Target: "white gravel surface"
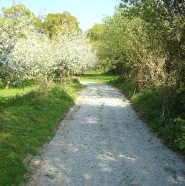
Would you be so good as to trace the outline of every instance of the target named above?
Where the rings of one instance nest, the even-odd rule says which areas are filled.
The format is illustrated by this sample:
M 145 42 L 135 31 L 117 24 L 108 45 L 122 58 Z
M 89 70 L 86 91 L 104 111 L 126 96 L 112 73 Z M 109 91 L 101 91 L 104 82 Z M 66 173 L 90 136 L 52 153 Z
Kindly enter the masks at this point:
M 162 186 L 185 185 L 185 165 L 179 156 L 165 147 L 161 142 L 148 128 L 146 124 L 139 119 L 133 110 L 128 100 L 116 89 L 108 85 L 95 83 L 84 82 L 88 87 L 82 91 L 76 105 L 70 111 L 61 123 L 56 135 L 49 144 L 45 145 L 41 156 L 33 158 L 31 165 L 34 169 L 34 173 L 27 186 L 122 186 L 126 185 L 137 186 Z

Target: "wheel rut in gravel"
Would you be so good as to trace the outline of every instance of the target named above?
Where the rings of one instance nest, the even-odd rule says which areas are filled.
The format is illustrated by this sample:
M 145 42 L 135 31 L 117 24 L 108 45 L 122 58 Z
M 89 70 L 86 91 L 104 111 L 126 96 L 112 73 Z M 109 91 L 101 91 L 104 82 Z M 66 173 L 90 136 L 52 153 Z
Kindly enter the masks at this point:
M 50 143 L 45 145 L 43 151 L 40 156 L 33 158 L 31 165 L 34 169 L 34 173 L 31 178 L 27 186 L 122 186 L 126 185 L 139 186 L 160 186 L 185 185 L 185 165 L 181 158 L 173 152 L 165 147 L 161 142 L 148 128 L 146 124 L 139 119 L 133 110 L 128 100 L 117 89 L 105 84 L 84 82 L 88 87 L 82 91 L 76 104 L 69 112 L 61 123 L 55 136 Z

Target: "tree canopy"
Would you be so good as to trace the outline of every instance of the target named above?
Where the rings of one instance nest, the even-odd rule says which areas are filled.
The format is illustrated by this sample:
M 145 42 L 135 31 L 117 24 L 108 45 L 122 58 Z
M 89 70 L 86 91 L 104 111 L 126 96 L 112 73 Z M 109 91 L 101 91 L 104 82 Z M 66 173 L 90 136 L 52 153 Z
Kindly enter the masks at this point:
M 80 32 L 81 31 L 79 27 L 79 23 L 76 17 L 72 16 L 69 12 L 64 12 L 62 13 L 56 13 L 58 14 L 49 13 L 44 19 L 44 21 L 38 20 L 37 27 L 43 33 L 48 34 L 50 38 L 58 33 L 63 34 L 76 34 Z

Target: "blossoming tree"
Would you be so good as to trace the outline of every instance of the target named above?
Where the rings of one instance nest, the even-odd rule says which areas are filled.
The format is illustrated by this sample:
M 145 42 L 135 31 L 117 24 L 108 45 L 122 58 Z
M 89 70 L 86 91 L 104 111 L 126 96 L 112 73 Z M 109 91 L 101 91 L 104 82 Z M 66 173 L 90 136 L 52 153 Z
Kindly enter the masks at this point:
M 18 83 L 22 81 L 31 77 L 38 77 L 47 79 L 51 80 L 65 76 L 71 74 L 79 74 L 88 69 L 94 67 L 97 63 L 97 58 L 95 53 L 92 48 L 90 43 L 83 35 L 75 34 L 64 34 L 58 33 L 51 39 L 46 35 L 42 33 L 37 32 L 34 26 L 33 22 L 34 16 L 30 16 L 25 18 L 22 14 L 16 14 L 16 22 L 13 16 L 8 16 L 0 17 L 0 68 L 0 75 L 2 80 L 7 84 L 12 83 Z

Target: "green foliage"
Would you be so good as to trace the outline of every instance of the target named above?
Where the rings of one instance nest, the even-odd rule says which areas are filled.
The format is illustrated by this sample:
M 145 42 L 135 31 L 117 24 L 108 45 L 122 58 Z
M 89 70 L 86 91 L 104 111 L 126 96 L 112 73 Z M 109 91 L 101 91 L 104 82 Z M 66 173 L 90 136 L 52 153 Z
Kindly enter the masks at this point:
M 134 95 L 133 95 L 131 99 L 133 103 L 141 113 L 147 121 L 152 121 L 158 118 L 163 117 L 161 116 L 162 110 L 162 104 L 163 104 L 161 99 L 160 98 L 157 94 L 158 93 L 153 92 L 150 90 L 149 90 L 142 93 L 138 93 Z
M 102 41 L 100 46 L 100 50 L 98 52 L 100 59 L 105 59 L 109 58 L 112 63 L 112 70 L 114 69 L 116 73 L 121 74 L 122 78 L 128 80 L 132 79 L 133 83 L 137 83 L 140 89 L 142 89 L 146 86 L 150 86 L 156 83 L 160 83 L 160 81 L 164 81 L 164 74 L 163 70 L 164 62 L 164 55 L 161 51 L 161 49 L 159 46 L 155 51 L 154 46 L 158 45 L 159 43 L 153 39 L 151 39 L 147 33 L 147 24 L 140 18 L 131 19 L 126 16 L 122 16 L 122 11 L 118 9 L 117 13 L 111 18 L 107 18 L 105 21 L 105 30 L 102 36 Z
M 125 3 L 120 6 L 112 17 L 107 17 L 104 21 L 104 29 L 102 34 L 100 44 L 97 53 L 101 61 L 107 62 L 107 66 L 111 69 L 120 74 L 124 79 L 128 80 L 132 79 L 133 83 L 137 83 L 140 90 L 145 88 L 157 86 L 165 84 L 169 86 L 176 86 L 178 89 L 184 86 L 185 78 L 185 46 L 185 38 L 184 34 L 185 30 L 184 12 L 183 9 L 185 5 L 183 2 L 170 1 L 146 0 L 139 1 L 124 1 Z
M 68 12 L 62 12 L 64 13 L 53 14 L 51 13 L 46 16 L 43 22 L 38 19 L 36 23 L 36 27 L 39 31 L 48 35 L 49 35 L 50 38 L 58 33 L 63 34 L 75 34 L 80 32 L 79 23 L 77 20 L 77 18 L 69 14 L 71 13 Z
M 17 88 L 6 90 L 7 94 L 5 94 L 5 90 L 0 90 L 0 185 L 8 186 L 11 185 L 17 185 L 25 180 L 24 174 L 28 171 L 26 165 L 23 161 L 26 156 L 30 154 L 33 155 L 38 155 L 37 147 L 40 147 L 54 136 L 56 127 L 57 127 L 61 119 L 64 115 L 74 103 L 77 96 L 77 92 L 84 87 L 78 83 L 73 83 L 68 80 L 66 85 L 55 85 L 53 84 L 48 87 L 44 85 L 38 86 L 43 88 L 31 87 L 25 87 L 24 90 L 16 89 Z
M 20 4 L 16 5 L 15 5 L 7 9 L 5 8 L 3 8 L 3 11 L 4 17 L 12 20 L 17 21 L 17 19 L 21 17 L 21 18 L 29 20 L 27 19 L 30 19 L 32 17 L 33 13 L 31 13 L 31 11 L 24 6 L 26 5 Z
M 184 63 L 185 59 L 185 38 L 184 34 L 185 30 L 185 24 L 184 17 L 185 15 L 184 10 L 185 6 L 184 1 L 170 1 L 162 0 L 164 1 L 154 0 L 144 0 L 140 1 L 134 0 L 136 1 L 128 1 L 132 4 L 128 7 L 123 9 L 124 10 L 123 15 L 132 19 L 139 17 L 146 23 L 146 30 L 147 35 L 152 42 L 150 48 L 151 46 L 155 52 L 160 47 L 160 53 L 163 53 L 165 62 L 164 65 L 164 69 L 167 74 L 166 76 L 170 76 L 166 83 L 171 84 L 173 80 L 178 88 L 184 85 L 185 79 L 185 73 L 184 75 L 185 67 Z M 155 42 L 153 45 L 153 41 Z
M 104 25 L 102 24 L 95 24 L 92 28 L 88 30 L 86 34 L 87 34 L 87 38 L 88 36 L 91 40 L 92 41 L 97 41 L 101 39 L 101 34 L 102 34 L 104 29 Z
M 95 50 L 97 50 L 99 46 L 101 39 L 104 29 L 104 25 L 102 24 L 95 24 L 91 29 L 87 30 L 86 35 L 90 40 Z
M 182 119 L 178 117 L 179 118 L 174 119 L 174 123 L 177 127 L 178 126 L 179 131 L 179 135 L 178 135 L 176 140 L 174 141 L 176 146 L 180 147 L 179 148 L 179 149 L 184 150 L 185 148 L 185 120 Z
M 134 95 L 136 93 L 138 93 L 138 89 L 137 85 L 132 83 L 132 81 L 130 81 L 124 82 L 120 77 L 116 79 L 115 79 L 109 83 L 111 84 L 118 87 L 122 89 L 125 95 L 129 98 L 131 98 L 133 94 Z

